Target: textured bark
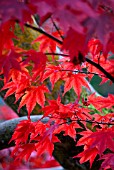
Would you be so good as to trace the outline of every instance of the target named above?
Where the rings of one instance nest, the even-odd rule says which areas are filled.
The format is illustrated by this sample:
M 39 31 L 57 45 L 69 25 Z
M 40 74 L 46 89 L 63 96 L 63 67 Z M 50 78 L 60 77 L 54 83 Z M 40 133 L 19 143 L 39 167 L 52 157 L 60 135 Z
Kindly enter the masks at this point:
M 73 156 L 77 155 L 79 153 L 83 150 L 83 147 L 76 147 L 76 142 L 69 136 L 64 136 L 63 133 L 61 133 L 57 135 L 59 139 L 62 142 L 60 143 L 55 143 L 54 148 L 53 155 L 55 158 L 65 169 L 70 170 L 89 170 L 89 166 L 87 167 L 83 164 L 84 165 L 80 165 L 79 160 L 78 158 L 74 159 L 73 160 Z
M 76 142 L 69 136 L 64 136 L 62 132 L 61 133 L 57 135 L 57 136 L 61 142 L 62 143 L 55 143 L 54 148 L 53 155 L 55 158 L 60 164 L 63 167 L 67 170 L 90 170 L 89 166 L 90 167 L 88 162 L 83 164 L 80 164 L 78 158 L 74 159 L 73 160 L 73 156 L 77 155 L 79 153 L 83 150 L 83 147 L 76 147 Z M 13 146 L 14 146 L 14 142 L 11 142 L 9 145 L 9 142 L 16 127 L 18 123 L 22 120 L 27 120 L 27 117 L 25 116 L 23 117 L 22 117 L 10 120 L 0 123 L 0 150 Z M 91 169 L 91 170 L 95 170 L 100 168 L 101 162 L 95 160 L 93 165 Z M 34 122 L 38 120 L 43 116 L 39 115 L 37 116 L 31 116 L 31 120 Z M 48 118 L 45 118 L 41 120 L 43 121 L 41 122 L 46 123 L 48 120 Z M 76 137 L 79 138 L 79 136 Z

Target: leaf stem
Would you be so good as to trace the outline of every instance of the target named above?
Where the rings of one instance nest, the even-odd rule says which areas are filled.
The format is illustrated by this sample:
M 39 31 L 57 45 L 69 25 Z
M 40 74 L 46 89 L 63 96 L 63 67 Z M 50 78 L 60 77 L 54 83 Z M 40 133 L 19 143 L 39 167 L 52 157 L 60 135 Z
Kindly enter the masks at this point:
M 64 39 L 64 38 L 61 33 L 59 29 L 51 17 L 51 20 L 55 28 L 58 32 L 58 33 L 60 36 L 63 41 Z

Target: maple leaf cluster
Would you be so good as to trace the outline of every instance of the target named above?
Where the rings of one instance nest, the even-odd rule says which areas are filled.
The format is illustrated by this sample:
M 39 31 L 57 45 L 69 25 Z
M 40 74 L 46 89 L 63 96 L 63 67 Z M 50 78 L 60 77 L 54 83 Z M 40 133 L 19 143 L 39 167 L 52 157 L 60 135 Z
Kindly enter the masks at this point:
M 28 114 L 28 120 L 22 121 L 17 125 L 11 140 L 15 141 L 15 148 L 12 153 L 18 159 L 24 159 L 28 160 L 32 152 L 36 151 L 38 155 L 42 155 L 45 151 L 52 155 L 54 148 L 54 144 L 61 141 L 56 136 L 62 132 L 64 136 L 70 136 L 76 143 L 76 147 L 81 146 L 83 147 L 83 151 L 73 157 L 75 159 L 80 158 L 79 163 L 81 164 L 89 161 L 91 168 L 95 159 L 102 160 L 101 169 L 105 169 L 109 168 L 114 169 L 114 116 L 114 95 L 109 93 L 107 97 L 100 96 L 96 96 L 96 94 L 91 92 L 90 80 L 97 74 L 102 80 L 102 84 L 110 80 L 110 84 L 114 83 L 114 59 L 110 57 L 114 54 L 114 1 L 112 0 L 95 0 L 71 0 L 62 0 L 32 0 L 26 1 L 12 0 L 11 2 L 7 0 L 0 0 L 0 73 L 1 79 L 4 83 L 2 90 L 7 90 L 5 97 L 6 98 L 14 94 L 15 98 L 15 103 L 19 101 L 18 113 L 22 107 L 25 106 Z M 18 45 L 19 38 L 16 32 L 16 27 L 20 28 L 23 35 L 26 31 L 26 28 L 33 30 L 39 33 L 37 37 L 30 43 L 30 48 L 26 49 L 22 46 Z M 36 122 L 31 121 L 30 116 L 35 108 L 38 104 L 40 109 L 39 108 L 38 114 L 42 112 L 42 119 L 40 120 Z M 73 94 L 72 98 L 76 98 L 74 99 L 64 100 L 68 97 L 68 93 Z M 47 119 L 47 123 L 42 123 L 42 120 L 45 116 Z M 83 90 L 86 90 L 87 96 L 83 98 Z M 37 48 L 33 48 L 33 44 L 37 44 Z M 81 137 L 78 139 L 79 133 Z

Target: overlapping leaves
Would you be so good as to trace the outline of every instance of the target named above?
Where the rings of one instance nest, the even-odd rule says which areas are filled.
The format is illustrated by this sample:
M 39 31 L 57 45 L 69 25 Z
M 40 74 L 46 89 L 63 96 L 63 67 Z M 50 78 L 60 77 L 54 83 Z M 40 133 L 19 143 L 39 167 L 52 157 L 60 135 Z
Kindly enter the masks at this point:
M 59 0 L 51 1 L 47 0 L 41 1 L 14 1 L 0 0 L 0 17 L 1 22 L 0 29 L 0 35 L 1 39 L 0 44 L 0 74 L 5 77 L 3 90 L 8 89 L 5 95 L 5 97 L 15 94 L 16 101 L 20 100 L 19 109 L 25 105 L 27 109 L 29 119 L 20 123 L 17 127 L 12 137 L 15 142 L 16 147 L 13 153 L 18 155 L 17 158 L 23 158 L 25 155 L 27 160 L 32 152 L 32 151 L 36 150 L 38 154 L 42 154 L 44 150 L 48 151 L 51 156 L 54 149 L 54 143 L 59 141 L 56 135 L 62 131 L 65 137 L 67 134 L 75 140 L 77 134 L 76 129 L 83 127 L 87 131 L 83 131 L 79 134 L 83 136 L 77 141 L 77 146 L 84 145 L 84 151 L 75 156 L 77 157 L 81 157 L 80 164 L 90 160 L 90 167 L 98 154 L 104 161 L 101 166 L 101 168 L 114 167 L 113 160 L 113 153 L 104 154 L 107 148 L 112 152 L 114 152 L 114 142 L 113 115 L 112 111 L 108 116 L 106 115 L 102 116 L 90 115 L 91 110 L 89 106 L 93 105 L 102 115 L 102 108 L 113 109 L 114 103 L 113 101 L 114 97 L 110 93 L 107 98 L 101 96 L 95 97 L 95 94 L 88 95 L 86 102 L 81 101 L 82 86 L 86 87 L 86 89 L 90 89 L 89 85 L 86 79 L 87 75 L 90 79 L 97 73 L 102 79 L 102 83 L 106 82 L 109 78 L 103 70 L 107 71 L 113 79 L 114 73 L 114 62 L 110 58 L 114 45 L 114 26 L 113 24 L 114 16 L 113 12 L 114 4 L 113 0 L 101 1 L 94 1 L 72 0 L 74 1 L 67 0 L 62 2 Z M 32 49 L 26 51 L 15 46 L 13 39 L 16 38 L 14 34 L 15 28 L 15 22 L 19 22 L 23 29 L 25 22 L 32 22 L 31 16 L 37 13 L 40 18 L 38 26 L 43 26 L 42 24 L 50 17 L 57 25 L 51 32 L 51 37 L 49 32 L 48 36 L 44 35 L 39 35 L 37 39 L 32 42 L 40 42 L 40 47 L 37 52 Z M 49 117 L 49 122 L 45 124 L 39 121 L 33 124 L 30 119 L 30 115 L 35 107 L 37 102 L 42 108 L 41 110 L 44 114 L 43 117 Z M 68 64 L 68 61 L 61 60 L 57 61 L 53 60 L 49 61 L 47 59 L 46 53 L 50 55 L 56 52 L 56 50 L 61 51 L 64 57 L 64 53 L 68 55 L 72 64 Z M 57 97 L 51 99 L 44 95 L 54 89 L 54 87 L 60 80 L 64 86 L 64 92 Z M 64 95 L 73 88 L 77 96 L 77 98 L 74 103 L 70 103 L 66 100 L 63 105 L 59 96 L 66 96 Z M 51 90 L 46 85 L 49 78 L 50 82 Z M 55 42 L 60 36 L 63 41 L 59 40 L 60 43 Z M 60 34 L 60 30 L 62 27 L 62 37 Z M 73 69 L 69 71 L 63 69 L 69 69 L 67 68 Z M 53 34 L 56 39 L 53 39 Z M 87 70 L 84 73 L 83 69 Z M 82 125 L 79 125 L 81 121 Z M 59 49 L 56 48 L 58 45 Z M 87 128 L 88 125 L 89 131 Z

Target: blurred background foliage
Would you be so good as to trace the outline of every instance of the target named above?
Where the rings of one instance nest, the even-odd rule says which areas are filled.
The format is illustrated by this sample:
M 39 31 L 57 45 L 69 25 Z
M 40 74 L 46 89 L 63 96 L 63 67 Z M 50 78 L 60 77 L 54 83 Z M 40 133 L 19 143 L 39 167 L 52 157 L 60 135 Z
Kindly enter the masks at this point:
M 95 75 L 94 77 L 93 75 L 92 81 L 91 79 L 90 83 L 97 92 L 101 95 L 105 97 L 109 96 L 108 95 L 108 93 L 114 94 L 114 83 L 110 84 L 110 81 L 108 81 L 105 83 L 101 85 L 100 84 L 102 80 L 99 76 Z
M 19 47 L 25 50 L 34 49 L 34 50 L 38 50 L 39 46 L 39 43 L 37 42 L 34 44 L 32 44 L 32 41 L 36 39 L 36 38 L 41 34 L 31 29 L 26 27 L 26 25 L 23 29 L 22 31 L 21 27 L 17 24 L 15 26 L 15 34 L 17 37 L 17 39 L 14 39 L 14 44 Z

